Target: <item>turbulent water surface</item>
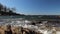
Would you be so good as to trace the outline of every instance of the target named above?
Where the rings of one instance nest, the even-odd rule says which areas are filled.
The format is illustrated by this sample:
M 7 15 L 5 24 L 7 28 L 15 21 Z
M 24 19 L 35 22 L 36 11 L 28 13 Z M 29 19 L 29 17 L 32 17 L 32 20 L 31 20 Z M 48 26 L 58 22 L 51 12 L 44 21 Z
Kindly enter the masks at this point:
M 55 28 L 51 27 L 53 29 L 50 30 L 49 28 L 45 28 L 47 27 L 43 24 L 38 24 L 34 25 L 30 24 L 33 22 L 28 20 L 27 20 L 23 18 L 13 18 L 15 17 L 11 18 L 11 16 L 8 20 L 7 16 L 4 20 L 1 16 L 0 19 L 1 17 L 0 21 L 0 25 L 6 25 L 10 24 L 12 26 L 22 26 L 23 28 L 27 28 L 31 30 L 45 34 L 53 34 L 54 31 L 56 34 L 59 34 L 60 32 L 60 31 L 56 31 Z M 44 21 L 44 23 L 46 22 L 48 21 Z

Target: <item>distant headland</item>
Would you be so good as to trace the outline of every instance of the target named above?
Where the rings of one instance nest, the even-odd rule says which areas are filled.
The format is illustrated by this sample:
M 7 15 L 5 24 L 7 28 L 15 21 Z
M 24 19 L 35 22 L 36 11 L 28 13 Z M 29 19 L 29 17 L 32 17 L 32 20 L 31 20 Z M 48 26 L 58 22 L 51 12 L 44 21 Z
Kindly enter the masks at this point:
M 14 13 L 15 8 L 8 8 L 5 6 L 3 6 L 0 2 L 0 16 L 20 16 L 22 14 L 19 14 L 15 12 Z

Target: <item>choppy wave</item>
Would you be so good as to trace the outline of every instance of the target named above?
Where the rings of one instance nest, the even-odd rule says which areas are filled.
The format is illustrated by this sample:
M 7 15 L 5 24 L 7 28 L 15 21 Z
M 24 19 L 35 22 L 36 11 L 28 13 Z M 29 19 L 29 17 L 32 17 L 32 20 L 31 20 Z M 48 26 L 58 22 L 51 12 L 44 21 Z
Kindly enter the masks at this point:
M 18 18 L 14 19 L 0 19 L 0 23 L 1 27 L 3 25 L 8 25 L 8 24 L 12 26 L 20 26 L 24 28 L 27 28 L 34 31 L 39 32 L 45 34 L 53 34 L 54 31 L 56 34 L 59 34 L 60 32 L 60 31 L 56 31 L 56 29 L 52 27 L 50 28 L 52 28 L 51 31 L 48 27 L 47 29 L 46 26 L 44 24 L 40 25 L 42 24 L 35 25 L 31 25 L 32 22 L 28 20 L 25 20 L 21 18 Z M 38 27 L 38 25 L 39 25 L 39 26 Z

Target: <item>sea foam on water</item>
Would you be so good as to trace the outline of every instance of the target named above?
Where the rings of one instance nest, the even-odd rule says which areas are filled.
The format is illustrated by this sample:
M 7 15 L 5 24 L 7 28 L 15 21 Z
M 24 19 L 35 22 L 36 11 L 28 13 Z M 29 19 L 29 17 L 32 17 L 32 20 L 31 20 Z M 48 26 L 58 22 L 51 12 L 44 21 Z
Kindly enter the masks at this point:
M 55 31 L 55 33 L 58 34 L 60 33 L 60 31 L 56 31 L 54 28 L 50 30 L 48 29 L 50 28 L 45 29 L 45 25 L 42 24 L 40 27 L 37 25 L 33 25 L 29 24 L 32 22 L 28 20 L 15 19 L 2 19 L 1 21 L 0 19 L 0 24 L 7 25 L 9 24 L 13 26 L 20 26 L 24 28 L 27 28 L 34 31 L 39 32 L 45 34 L 53 34 L 54 29 Z M 43 26 L 44 26 L 42 30 L 41 27 Z

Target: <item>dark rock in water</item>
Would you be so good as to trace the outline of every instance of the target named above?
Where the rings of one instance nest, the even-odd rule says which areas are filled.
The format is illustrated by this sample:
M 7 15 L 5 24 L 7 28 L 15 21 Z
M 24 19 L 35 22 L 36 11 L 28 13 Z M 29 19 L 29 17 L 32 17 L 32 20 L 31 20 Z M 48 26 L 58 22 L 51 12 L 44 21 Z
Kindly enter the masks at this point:
M 12 33 L 11 29 L 10 31 L 5 31 L 5 34 L 12 34 Z
M 32 23 L 32 25 L 35 25 L 35 23 Z

